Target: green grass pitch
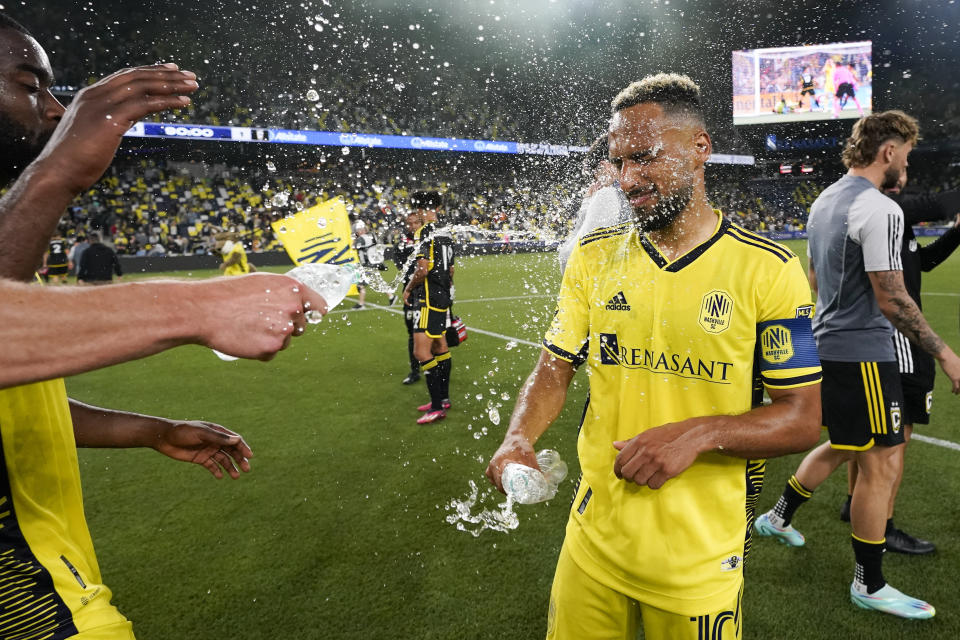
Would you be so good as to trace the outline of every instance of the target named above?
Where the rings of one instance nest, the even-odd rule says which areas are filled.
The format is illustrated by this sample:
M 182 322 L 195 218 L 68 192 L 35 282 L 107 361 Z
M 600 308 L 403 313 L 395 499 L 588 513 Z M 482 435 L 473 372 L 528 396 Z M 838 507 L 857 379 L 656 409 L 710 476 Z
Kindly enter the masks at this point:
M 400 315 L 370 308 L 360 312 L 334 312 L 271 362 L 221 362 L 207 349 L 187 346 L 140 361 L 69 379 L 70 395 L 87 402 L 174 417 L 213 420 L 242 433 L 254 449 L 253 471 L 237 481 L 215 480 L 204 469 L 169 460 L 151 451 L 81 450 L 87 513 L 105 580 L 142 640 L 181 638 L 468 639 L 543 637 L 553 567 L 562 539 L 572 480 L 550 504 L 517 507 L 521 526 L 507 535 L 487 530 L 476 539 L 445 522 L 447 502 L 466 495 L 470 479 L 482 484 L 485 464 L 500 442 L 519 387 L 538 356 L 538 349 L 474 331 L 453 354 L 452 410 L 445 422 L 418 427 L 415 406 L 427 400 L 423 382 L 409 388 L 399 383 L 406 371 L 406 337 Z M 934 621 L 910 622 L 853 608 L 846 595 L 853 568 L 848 526 L 836 517 L 847 483 L 841 472 L 832 477 L 800 512 L 794 523 L 808 537 L 805 549 L 787 549 L 765 538 L 757 541 L 746 572 L 745 638 L 960 638 L 960 602 L 957 597 L 960 452 L 916 441 L 907 450 L 907 470 L 896 519 L 904 529 L 939 543 L 937 555 L 917 558 L 887 554 L 884 569 L 891 584 L 933 603 L 939 610 Z M 467 257 L 457 263 L 457 311 L 472 327 L 537 343 L 551 317 L 559 278 L 553 255 Z M 954 257 L 925 278 L 925 310 L 934 327 L 958 350 L 957 313 L 960 258 Z M 577 475 L 575 438 L 588 380 L 576 377 L 563 414 L 537 446 L 557 448 Z M 960 442 L 960 402 L 950 394 L 939 375 L 932 424 L 919 433 Z M 772 506 L 800 455 L 770 461 L 760 509 Z M 490 402 L 500 405 L 498 427 L 487 417 Z M 806 249 L 800 241 L 791 247 L 803 257 Z M 384 304 L 384 295 L 370 294 L 371 302 Z

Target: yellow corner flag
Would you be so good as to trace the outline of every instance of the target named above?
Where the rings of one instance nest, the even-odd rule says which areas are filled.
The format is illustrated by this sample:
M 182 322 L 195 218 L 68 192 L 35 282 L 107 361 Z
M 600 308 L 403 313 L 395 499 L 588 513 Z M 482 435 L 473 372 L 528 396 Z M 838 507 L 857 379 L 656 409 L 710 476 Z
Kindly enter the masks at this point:
M 352 244 L 352 234 L 348 215 L 344 201 L 338 197 L 326 201 L 288 217 L 272 222 L 271 226 L 292 260 L 297 265 L 313 263 L 325 263 L 338 265 L 352 263 L 360 264 L 358 255 Z M 357 288 L 353 285 L 348 295 L 358 295 Z

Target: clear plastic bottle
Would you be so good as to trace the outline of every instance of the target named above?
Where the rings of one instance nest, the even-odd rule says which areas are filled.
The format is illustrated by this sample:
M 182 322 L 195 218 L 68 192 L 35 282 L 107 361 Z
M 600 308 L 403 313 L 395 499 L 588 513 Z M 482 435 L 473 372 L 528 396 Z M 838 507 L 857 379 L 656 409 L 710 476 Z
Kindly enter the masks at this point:
M 348 264 L 338 265 L 322 263 L 311 263 L 298 266 L 290 270 L 286 274 L 321 295 L 327 304 L 327 312 L 332 311 L 344 298 L 350 290 L 351 286 L 359 281 L 359 272 L 356 264 Z M 322 315 L 319 311 L 313 310 L 305 313 L 308 324 L 316 324 L 321 321 Z M 213 351 L 221 360 L 228 361 L 238 360 L 233 356 L 214 350 Z
M 516 502 L 522 504 L 532 504 L 542 502 L 552 498 L 556 495 L 559 484 L 567 475 L 567 466 L 556 451 L 547 449 L 537 452 L 537 460 L 541 471 L 518 463 L 510 463 L 504 469 L 501 480 L 505 492 Z
M 328 313 L 341 302 L 355 283 L 359 281 L 359 274 L 357 265 L 351 264 L 336 265 L 323 263 L 312 263 L 298 266 L 285 273 L 321 295 L 327 303 Z M 317 312 L 307 312 L 307 321 L 313 324 L 320 322 L 322 316 Z

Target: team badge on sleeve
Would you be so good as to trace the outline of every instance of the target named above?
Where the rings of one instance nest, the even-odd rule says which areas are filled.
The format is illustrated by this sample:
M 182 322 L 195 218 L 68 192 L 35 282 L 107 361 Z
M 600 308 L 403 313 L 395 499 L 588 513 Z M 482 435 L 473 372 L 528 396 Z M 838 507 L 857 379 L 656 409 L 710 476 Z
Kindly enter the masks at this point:
M 766 327 L 760 334 L 761 350 L 761 355 L 766 362 L 773 364 L 778 364 L 789 361 L 793 357 L 794 353 L 791 331 L 785 326 L 778 324 Z

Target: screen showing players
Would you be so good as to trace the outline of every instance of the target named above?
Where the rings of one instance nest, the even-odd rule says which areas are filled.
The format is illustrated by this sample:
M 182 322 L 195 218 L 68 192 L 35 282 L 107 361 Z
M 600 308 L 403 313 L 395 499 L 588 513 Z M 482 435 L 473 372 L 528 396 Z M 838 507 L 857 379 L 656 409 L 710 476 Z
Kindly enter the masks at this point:
M 732 56 L 733 78 L 733 113 L 735 125 L 763 124 L 844 118 L 858 118 L 872 111 L 872 82 L 871 41 L 854 42 L 734 51 Z

